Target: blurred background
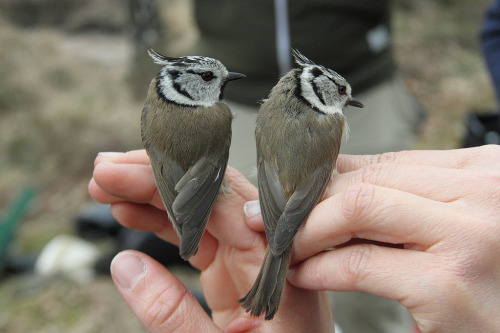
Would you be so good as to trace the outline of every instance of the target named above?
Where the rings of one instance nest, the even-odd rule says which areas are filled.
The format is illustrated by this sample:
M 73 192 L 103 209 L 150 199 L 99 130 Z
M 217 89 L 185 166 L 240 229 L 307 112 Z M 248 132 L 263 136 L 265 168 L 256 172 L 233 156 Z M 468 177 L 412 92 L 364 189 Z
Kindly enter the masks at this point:
M 140 332 L 144 330 L 130 312 L 114 288 L 108 275 L 75 279 L 42 276 L 23 272 L 55 236 L 75 234 L 77 216 L 91 201 L 87 193 L 87 184 L 92 175 L 93 161 L 99 151 L 124 151 L 142 148 L 140 141 L 140 115 L 149 82 L 158 68 L 146 57 L 145 48 L 154 47 L 171 55 L 183 55 L 197 40 L 197 30 L 193 23 L 191 0 L 159 0 L 156 8 L 141 8 L 141 1 L 53 0 L 1 0 L 0 5 L 0 268 L 5 270 L 0 276 L 0 332 Z M 479 34 L 488 0 L 420 0 L 394 0 L 393 28 L 395 52 L 400 70 L 408 87 L 428 112 L 415 149 L 447 149 L 461 147 L 466 130 L 466 114 L 471 110 L 496 111 L 496 100 L 479 46 Z M 103 251 L 110 246 L 106 241 L 97 241 L 96 248 Z

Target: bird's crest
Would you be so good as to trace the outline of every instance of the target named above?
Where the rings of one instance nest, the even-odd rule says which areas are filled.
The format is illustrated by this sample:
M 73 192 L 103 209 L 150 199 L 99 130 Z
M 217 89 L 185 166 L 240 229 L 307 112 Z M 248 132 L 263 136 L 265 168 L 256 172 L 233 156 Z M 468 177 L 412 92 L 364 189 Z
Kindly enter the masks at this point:
M 310 60 L 299 51 L 296 49 L 292 49 L 292 53 L 296 63 L 302 67 L 309 65 L 316 65 L 315 63 Z
M 165 65 L 173 60 L 172 59 L 163 55 L 152 49 L 147 50 L 148 54 L 153 60 L 156 64 Z

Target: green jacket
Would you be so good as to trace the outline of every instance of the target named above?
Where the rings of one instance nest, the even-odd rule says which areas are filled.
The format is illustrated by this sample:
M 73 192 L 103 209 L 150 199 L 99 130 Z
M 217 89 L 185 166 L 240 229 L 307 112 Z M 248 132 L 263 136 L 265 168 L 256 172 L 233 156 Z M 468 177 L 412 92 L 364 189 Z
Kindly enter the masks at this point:
M 350 82 L 355 94 L 360 92 L 392 76 L 395 70 L 390 37 L 390 0 L 212 0 L 195 0 L 195 14 L 201 37 L 195 51 L 199 55 L 211 56 L 222 61 L 230 71 L 243 72 L 248 77 L 227 88 L 227 98 L 244 103 L 252 104 L 266 97 L 279 78 L 290 66 L 290 47 L 296 48 L 311 60 L 330 68 L 342 75 Z

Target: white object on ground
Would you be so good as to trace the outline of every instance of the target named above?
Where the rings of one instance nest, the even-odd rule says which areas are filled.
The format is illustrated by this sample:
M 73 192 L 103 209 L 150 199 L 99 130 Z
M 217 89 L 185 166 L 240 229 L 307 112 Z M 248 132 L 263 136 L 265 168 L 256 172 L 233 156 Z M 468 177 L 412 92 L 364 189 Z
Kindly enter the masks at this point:
M 77 237 L 66 235 L 59 235 L 49 241 L 40 254 L 35 265 L 35 272 L 41 276 L 62 275 L 67 277 L 78 283 L 86 283 L 91 281 L 95 276 L 95 272 L 93 266 L 100 255 L 100 251 L 95 245 Z

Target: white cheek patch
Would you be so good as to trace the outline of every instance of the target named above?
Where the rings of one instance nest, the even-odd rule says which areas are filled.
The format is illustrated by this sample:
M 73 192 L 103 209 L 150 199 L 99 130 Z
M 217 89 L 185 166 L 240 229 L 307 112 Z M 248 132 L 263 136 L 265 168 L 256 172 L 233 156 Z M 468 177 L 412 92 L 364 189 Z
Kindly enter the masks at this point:
M 172 79 L 168 74 L 163 75 L 159 84 L 161 91 L 166 98 L 171 101 L 177 104 L 191 106 L 195 106 L 208 107 L 212 106 L 218 102 L 218 98 L 214 98 L 214 100 L 197 100 L 193 99 L 178 91 L 181 88 L 176 88 Z M 191 96 L 188 91 L 187 94 Z
M 338 113 L 342 114 L 342 108 L 338 106 L 334 105 L 325 105 L 318 96 L 313 87 L 312 82 L 314 77 L 310 70 L 305 68 L 300 76 L 301 92 L 303 97 L 314 107 L 326 114 L 334 114 Z

